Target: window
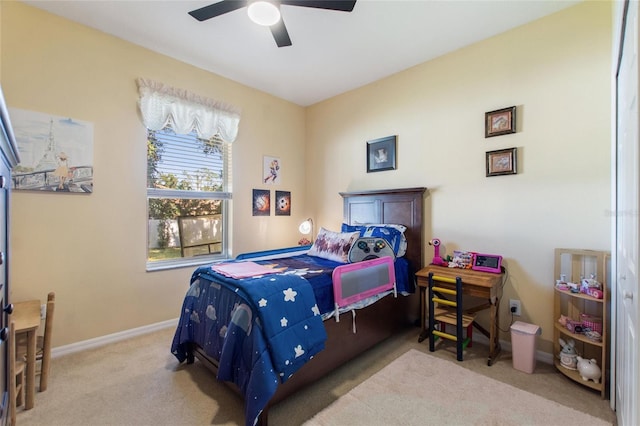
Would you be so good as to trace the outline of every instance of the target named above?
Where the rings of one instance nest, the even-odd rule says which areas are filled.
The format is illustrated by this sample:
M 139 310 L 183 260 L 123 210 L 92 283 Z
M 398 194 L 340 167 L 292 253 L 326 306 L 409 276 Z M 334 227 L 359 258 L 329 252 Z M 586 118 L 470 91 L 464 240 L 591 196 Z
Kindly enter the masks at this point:
M 147 203 L 148 225 L 147 252 L 147 270 L 165 269 L 171 267 L 195 265 L 229 257 L 229 230 L 231 203 L 231 143 L 237 138 L 240 114 L 235 107 L 151 80 L 140 78 L 137 81 L 140 97 L 138 104 L 143 122 L 148 131 L 147 144 Z
M 148 242 L 147 269 L 151 270 L 205 263 L 215 259 L 228 257 L 228 215 L 231 199 L 231 145 L 219 138 L 202 139 L 193 131 L 187 134 L 176 134 L 170 125 L 160 130 L 148 130 L 147 151 L 147 180 Z

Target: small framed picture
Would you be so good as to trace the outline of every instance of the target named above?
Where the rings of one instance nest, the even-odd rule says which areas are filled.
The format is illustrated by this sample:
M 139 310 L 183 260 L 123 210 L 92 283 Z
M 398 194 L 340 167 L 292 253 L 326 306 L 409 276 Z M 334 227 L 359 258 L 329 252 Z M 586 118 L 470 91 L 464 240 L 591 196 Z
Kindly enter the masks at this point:
M 275 190 L 275 203 L 276 201 L 275 210 L 275 216 L 290 216 L 291 212 L 291 191 L 283 191 Z
M 253 189 L 253 199 L 252 203 L 253 211 L 253 216 L 270 216 L 270 207 L 271 201 L 270 190 Z
M 510 107 L 485 113 L 485 138 L 508 134 L 516 132 L 515 124 L 516 122 L 516 106 L 512 106 Z
M 486 177 L 503 175 L 516 174 L 517 172 L 517 148 L 510 148 L 508 149 L 497 150 L 486 152 Z
M 268 156 L 263 156 L 263 184 L 275 184 L 280 183 L 281 179 L 281 170 L 282 164 L 280 158 L 276 157 Z
M 367 173 L 396 169 L 396 135 L 367 141 Z

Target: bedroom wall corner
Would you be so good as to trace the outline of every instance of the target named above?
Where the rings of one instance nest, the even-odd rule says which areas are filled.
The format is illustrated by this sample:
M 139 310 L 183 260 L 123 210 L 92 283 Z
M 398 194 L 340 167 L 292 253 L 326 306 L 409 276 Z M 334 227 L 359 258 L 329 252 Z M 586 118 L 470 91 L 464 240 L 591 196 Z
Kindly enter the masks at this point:
M 610 120 L 611 2 L 582 2 L 557 13 L 422 64 L 392 76 L 307 108 L 307 192 L 318 196 L 307 200 L 320 225 L 333 229 L 339 228 L 342 209 L 339 191 L 427 186 L 425 238 L 439 237 L 442 241 L 441 253 L 452 254 L 453 250 L 468 250 L 503 255 L 509 272 L 500 309 L 502 338 L 508 340 L 511 317 L 505 300 L 521 299 L 523 315 L 516 319 L 541 325 L 543 332 L 538 348 L 552 353 L 553 301 L 553 248 L 562 247 L 605 249 L 610 248 Z M 366 140 L 398 134 L 397 170 L 366 173 Z M 484 137 L 484 113 L 513 105 L 517 106 L 517 133 L 489 138 Z M 517 175 L 485 177 L 486 151 L 517 147 Z M 429 263 L 434 251 L 427 246 L 424 262 Z M 481 323 L 489 320 L 480 315 Z
M 303 218 L 304 161 L 305 113 L 304 108 L 205 71 L 19 2 L 1 2 L 1 60 L 2 82 L 8 106 L 91 122 L 94 127 L 94 192 L 89 195 L 78 195 L 14 191 L 11 209 L 12 244 L 11 285 L 13 301 L 35 298 L 45 299 L 48 291 L 56 291 L 56 329 L 53 346 L 63 346 L 170 320 L 178 316 L 193 267 L 146 273 L 146 131 L 138 115 L 136 78 L 144 77 L 236 106 L 242 113 L 238 137 L 233 146 L 233 254 L 295 244 L 298 239 L 297 226 Z M 290 216 L 252 217 L 251 200 L 252 188 L 291 191 L 295 208 Z M 262 155 L 280 156 L 285 167 L 279 184 L 265 187 L 262 180 Z

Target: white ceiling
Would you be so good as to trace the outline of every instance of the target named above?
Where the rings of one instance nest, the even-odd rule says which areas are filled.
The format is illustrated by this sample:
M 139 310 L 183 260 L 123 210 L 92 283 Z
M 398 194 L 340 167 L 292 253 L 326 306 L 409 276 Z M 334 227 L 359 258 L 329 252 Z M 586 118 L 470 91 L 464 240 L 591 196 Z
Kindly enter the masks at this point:
M 27 4 L 40 8 L 147 48 L 303 106 L 307 106 L 398 72 L 431 59 L 576 4 L 581 0 L 467 0 L 358 0 L 351 13 L 282 5 L 281 12 L 293 45 L 278 49 L 268 28 L 252 24 L 243 8 L 199 23 L 186 12 L 211 4 L 217 0 L 83 0 L 22 0 Z

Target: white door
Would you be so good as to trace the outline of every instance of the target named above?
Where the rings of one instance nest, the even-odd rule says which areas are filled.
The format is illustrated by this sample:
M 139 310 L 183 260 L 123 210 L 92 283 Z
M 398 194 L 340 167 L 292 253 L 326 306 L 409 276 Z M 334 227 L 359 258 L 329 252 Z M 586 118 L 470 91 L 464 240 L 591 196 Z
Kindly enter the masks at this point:
M 617 64 L 616 93 L 617 98 L 616 141 L 616 233 L 615 243 L 616 257 L 615 269 L 617 281 L 612 299 L 616 306 L 613 310 L 616 314 L 616 333 L 614 342 L 616 350 L 615 379 L 615 399 L 618 422 L 620 426 L 637 426 L 640 421 L 638 398 L 638 385 L 640 374 L 637 352 L 640 341 L 637 335 L 638 316 L 639 236 L 640 211 L 639 196 L 639 146 L 638 85 L 638 1 L 625 2 L 625 12 L 619 15 L 618 29 L 621 51 L 622 55 L 613 55 Z

